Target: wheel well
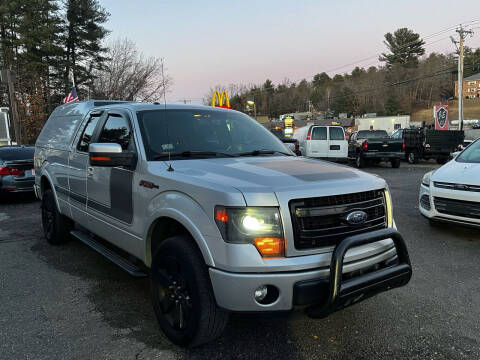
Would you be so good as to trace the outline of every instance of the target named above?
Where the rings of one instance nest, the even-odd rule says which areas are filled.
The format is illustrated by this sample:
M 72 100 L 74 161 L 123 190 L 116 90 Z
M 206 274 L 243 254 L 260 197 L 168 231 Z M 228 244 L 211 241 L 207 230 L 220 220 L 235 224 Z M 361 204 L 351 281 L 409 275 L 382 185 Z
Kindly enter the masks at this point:
M 181 223 L 174 219 L 167 217 L 161 217 L 153 223 L 149 232 L 148 240 L 150 244 L 147 247 L 146 265 L 150 266 L 152 259 L 152 257 L 158 247 L 162 242 L 164 240 L 170 237 L 178 235 L 186 235 L 191 237 L 190 233 Z
M 51 189 L 51 185 L 47 177 L 46 176 L 42 176 L 41 178 L 40 189 L 41 194 L 44 194 L 45 191 L 49 189 Z

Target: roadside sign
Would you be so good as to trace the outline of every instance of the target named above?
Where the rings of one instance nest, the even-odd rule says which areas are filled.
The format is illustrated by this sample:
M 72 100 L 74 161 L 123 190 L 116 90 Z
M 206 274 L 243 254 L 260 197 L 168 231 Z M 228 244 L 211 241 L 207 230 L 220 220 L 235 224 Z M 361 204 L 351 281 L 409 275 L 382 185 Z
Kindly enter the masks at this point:
M 435 126 L 435 130 L 449 130 L 448 106 L 449 105 L 436 105 L 435 107 L 434 105 Z

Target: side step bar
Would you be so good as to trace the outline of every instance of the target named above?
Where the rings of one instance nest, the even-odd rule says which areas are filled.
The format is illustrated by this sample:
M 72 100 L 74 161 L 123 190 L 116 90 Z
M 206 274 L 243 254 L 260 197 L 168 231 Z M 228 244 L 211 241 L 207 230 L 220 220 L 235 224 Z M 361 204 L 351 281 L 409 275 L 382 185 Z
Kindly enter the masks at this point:
M 146 277 L 147 275 L 142 269 L 133 263 L 123 257 L 114 251 L 106 247 L 97 241 L 87 234 L 78 230 L 74 230 L 70 232 L 72 236 L 81 241 L 99 253 L 134 277 Z

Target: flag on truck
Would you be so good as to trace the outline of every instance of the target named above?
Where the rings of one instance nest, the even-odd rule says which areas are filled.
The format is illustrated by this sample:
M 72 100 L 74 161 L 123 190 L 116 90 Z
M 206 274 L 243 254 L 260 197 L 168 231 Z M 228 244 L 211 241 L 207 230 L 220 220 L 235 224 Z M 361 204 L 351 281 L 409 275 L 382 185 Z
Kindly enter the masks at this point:
M 72 89 L 70 93 L 63 99 L 63 103 L 65 104 L 66 103 L 79 101 L 79 100 L 75 87 L 72 87 Z

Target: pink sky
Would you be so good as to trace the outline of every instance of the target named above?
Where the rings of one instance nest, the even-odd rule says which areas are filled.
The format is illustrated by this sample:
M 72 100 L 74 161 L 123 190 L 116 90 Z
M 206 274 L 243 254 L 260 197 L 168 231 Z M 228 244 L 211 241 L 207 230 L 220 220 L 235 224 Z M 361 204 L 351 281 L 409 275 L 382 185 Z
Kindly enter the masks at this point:
M 473 38 L 468 38 L 466 44 L 474 48 L 480 47 L 480 0 L 463 0 L 461 8 L 455 1 L 430 0 L 416 1 L 407 0 L 402 2 L 345 0 L 339 1 L 246 1 L 230 3 L 223 1 L 198 2 L 189 0 L 179 1 L 165 1 L 141 0 L 128 2 L 105 0 L 101 4 L 112 14 L 106 27 L 112 31 L 111 37 L 126 37 L 134 41 L 145 55 L 164 57 L 169 75 L 173 77 L 174 84 L 166 99 L 171 103 L 185 98 L 197 102 L 215 85 L 237 83 L 262 83 L 268 78 L 277 84 L 286 78 L 295 81 L 305 78 L 309 80 L 317 73 L 334 69 L 350 63 L 355 64 L 330 72 L 330 75 L 350 71 L 355 65 L 367 67 L 378 64 L 375 58 L 362 62 L 358 61 L 384 51 L 383 35 L 400 27 L 408 27 L 425 37 L 427 53 L 434 51 L 444 53 L 455 50 L 448 36 L 455 34 L 453 29 L 431 37 L 426 37 L 461 23 L 477 20 L 471 27 L 478 27 Z

